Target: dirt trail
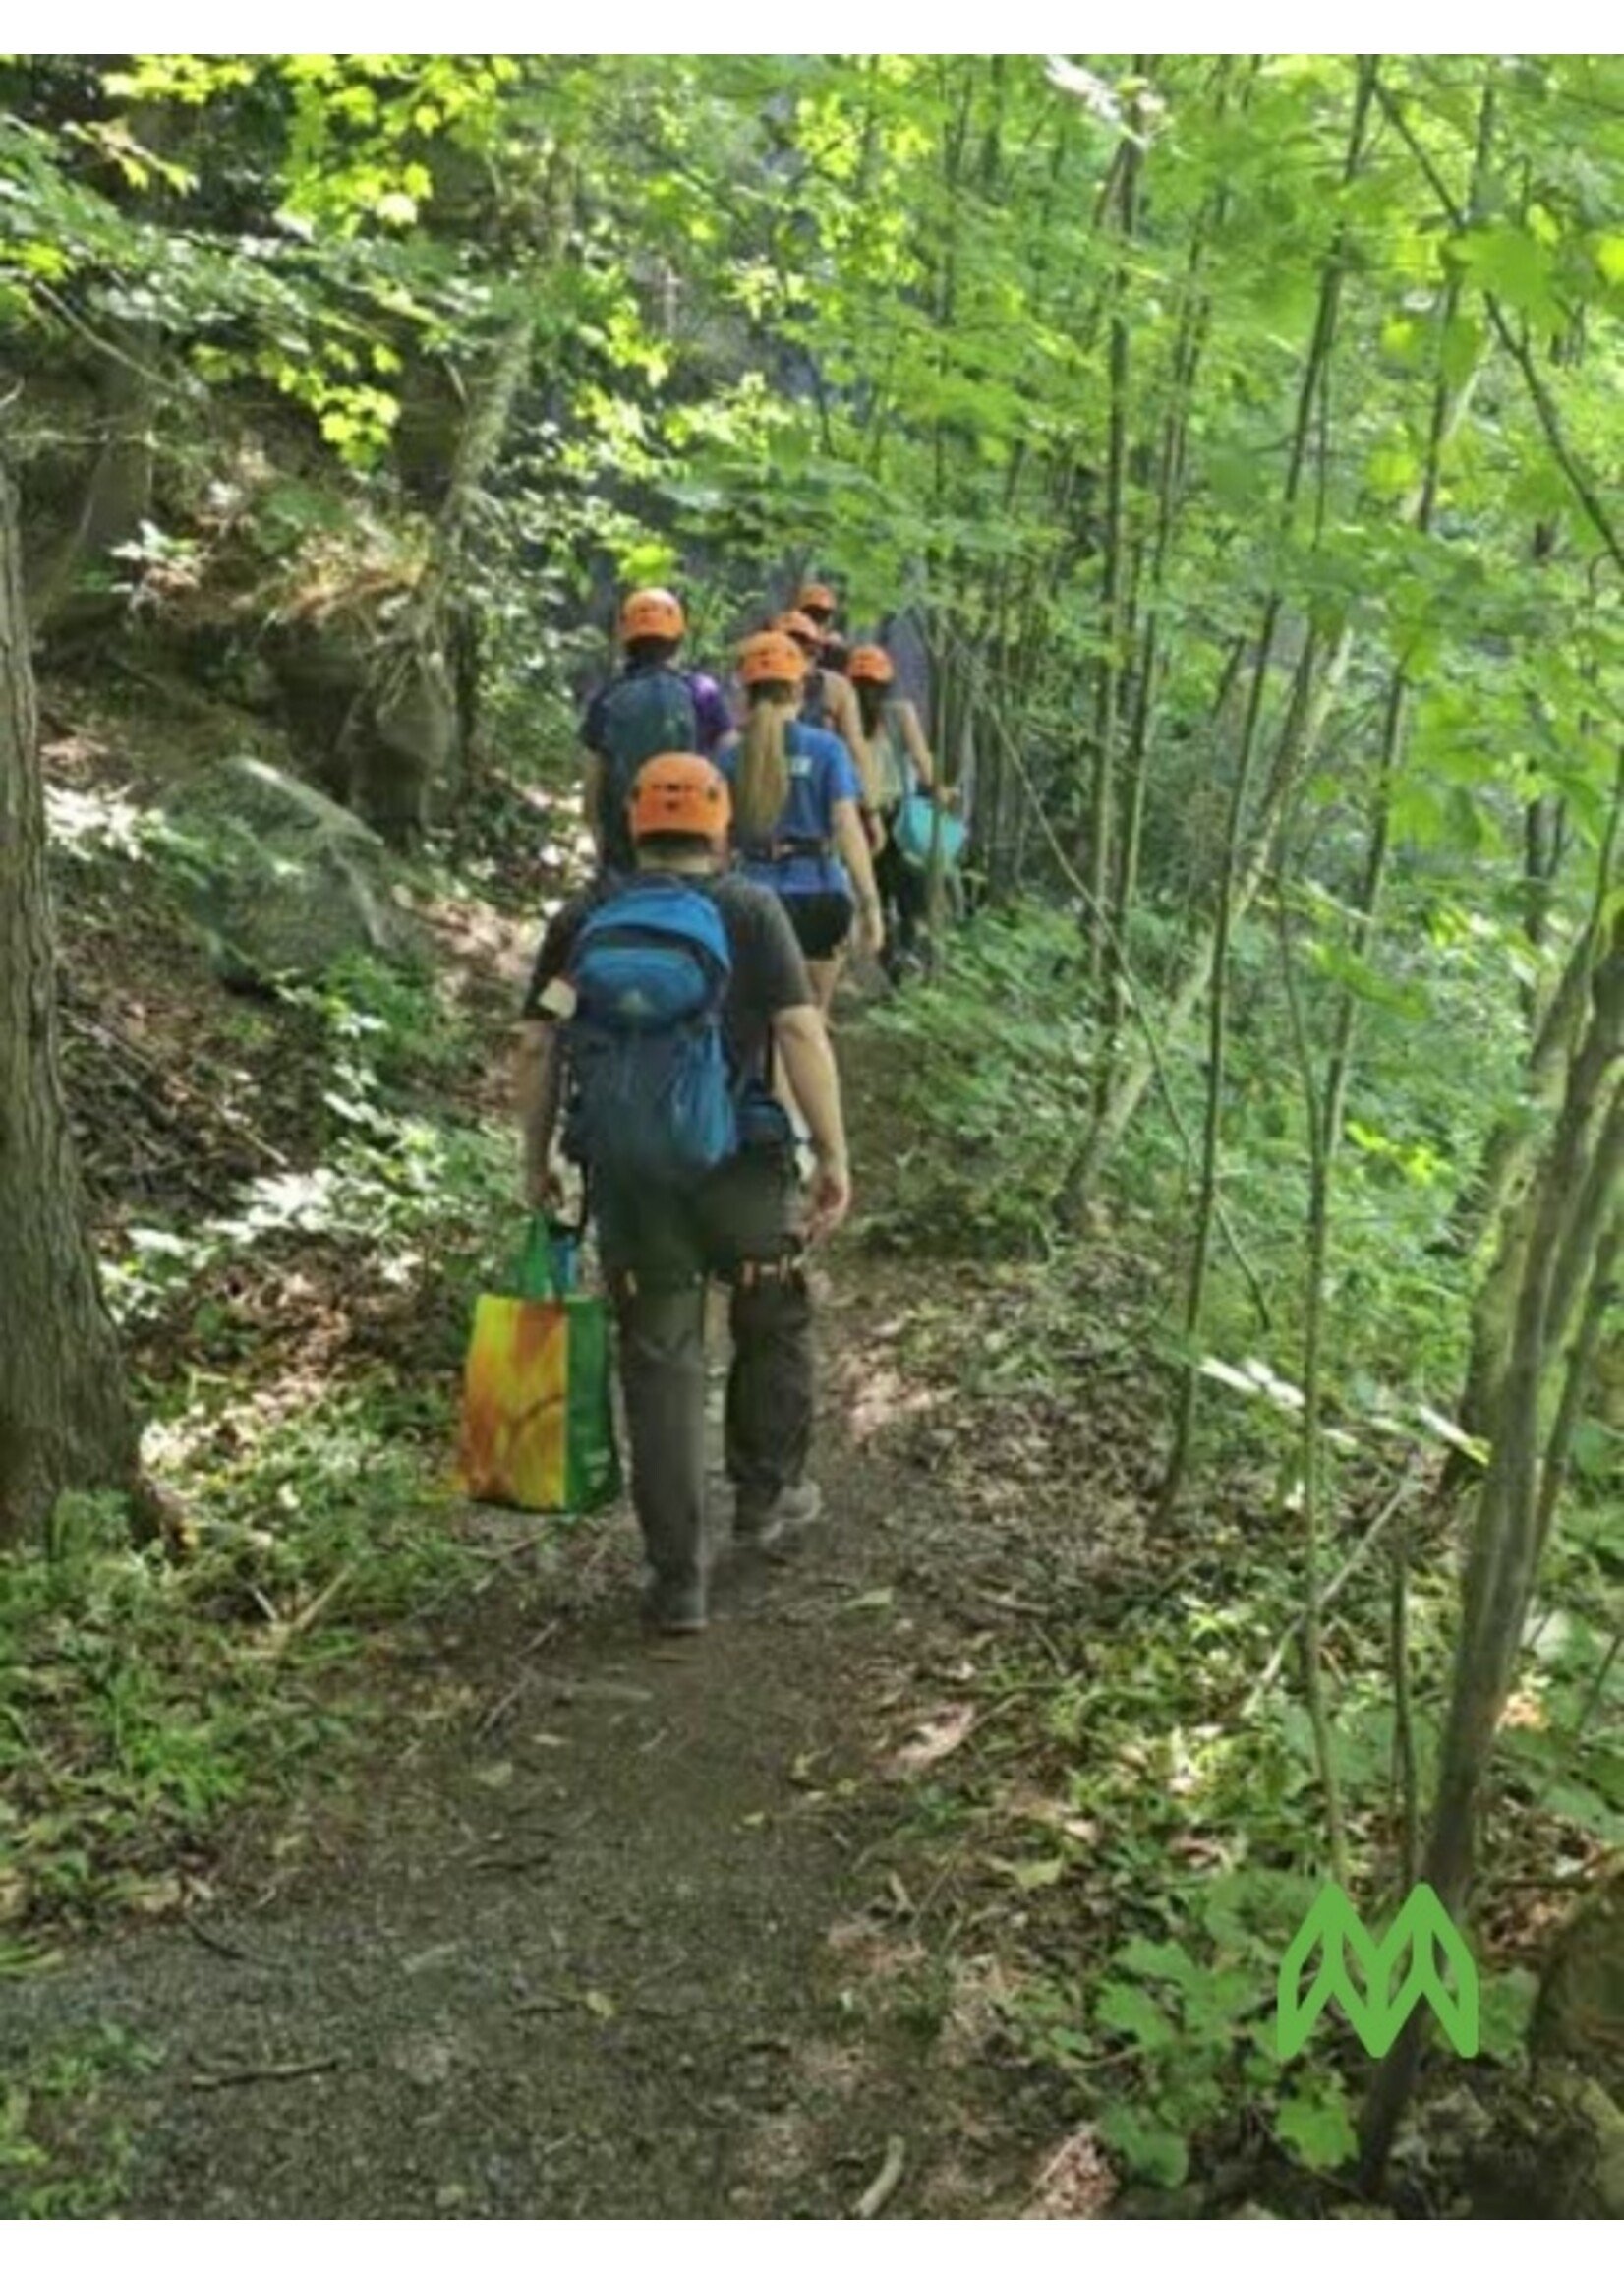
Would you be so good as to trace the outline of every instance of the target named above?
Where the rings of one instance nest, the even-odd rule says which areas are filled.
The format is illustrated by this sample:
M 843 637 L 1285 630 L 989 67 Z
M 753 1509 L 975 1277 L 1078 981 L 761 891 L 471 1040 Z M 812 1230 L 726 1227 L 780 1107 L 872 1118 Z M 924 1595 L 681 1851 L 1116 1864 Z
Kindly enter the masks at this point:
M 906 2159 L 889 2213 L 956 2215 L 1018 2207 L 1041 2122 L 1010 2101 L 1011 2077 L 943 2059 L 876 1984 L 864 1908 L 890 1901 L 888 1847 L 911 1804 L 880 1758 L 907 1725 L 912 1671 L 954 1644 L 939 1509 L 920 1472 L 899 1474 L 842 1438 L 839 1415 L 825 1414 L 819 1461 L 833 1519 L 780 1566 L 722 1566 L 711 1632 L 694 1643 L 649 1646 L 635 1629 L 630 1516 L 576 1534 L 567 1552 L 558 1630 L 529 1604 L 521 1618 L 497 1586 L 423 1635 L 408 1686 L 464 1701 L 435 1720 L 402 1701 L 399 1742 L 344 1799 L 316 1809 L 316 1856 L 282 1877 L 240 1861 L 198 1921 L 136 1931 L 0 1993 L 0 2068 L 111 2021 L 162 2052 L 148 2073 L 107 2079 L 108 2120 L 128 2127 L 131 2162 L 120 2207 L 126 2216 L 850 2216 L 898 2137 Z M 852 1344 L 863 1332 L 848 1286 L 832 1331 Z M 825 1402 L 844 1404 L 825 1366 Z

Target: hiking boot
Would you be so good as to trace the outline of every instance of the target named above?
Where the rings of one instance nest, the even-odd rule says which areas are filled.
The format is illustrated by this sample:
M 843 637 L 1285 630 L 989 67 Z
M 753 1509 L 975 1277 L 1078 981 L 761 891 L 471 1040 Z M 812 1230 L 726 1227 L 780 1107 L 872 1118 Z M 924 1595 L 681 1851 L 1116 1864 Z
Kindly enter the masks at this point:
M 692 1635 L 706 1631 L 707 1620 L 703 1586 L 696 1584 L 673 1584 L 655 1578 L 646 1583 L 643 1601 L 644 1623 L 658 1633 L 666 1635 Z
M 737 1545 L 766 1549 L 776 1545 L 789 1535 L 815 1524 L 822 1515 L 822 1490 L 815 1482 L 806 1481 L 796 1486 L 784 1487 L 764 1511 L 753 1514 L 741 1508 L 735 1514 L 733 1538 Z

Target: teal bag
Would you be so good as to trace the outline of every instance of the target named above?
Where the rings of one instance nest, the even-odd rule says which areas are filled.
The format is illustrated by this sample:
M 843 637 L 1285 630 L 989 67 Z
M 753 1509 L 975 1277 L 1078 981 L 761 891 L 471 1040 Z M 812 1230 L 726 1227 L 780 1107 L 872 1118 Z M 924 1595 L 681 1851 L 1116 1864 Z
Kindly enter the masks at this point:
M 946 808 L 939 809 L 931 799 L 917 790 L 902 799 L 893 825 L 893 836 L 901 856 L 913 869 L 927 869 L 931 863 L 933 839 L 940 828 L 940 856 L 944 868 L 952 869 L 959 863 L 968 834 L 963 820 Z

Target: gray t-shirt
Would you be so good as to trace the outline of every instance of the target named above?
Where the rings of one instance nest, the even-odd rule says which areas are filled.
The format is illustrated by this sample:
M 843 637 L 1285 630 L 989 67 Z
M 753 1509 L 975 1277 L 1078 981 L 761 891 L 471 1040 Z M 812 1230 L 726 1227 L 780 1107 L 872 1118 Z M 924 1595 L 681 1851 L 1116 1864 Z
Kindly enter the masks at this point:
M 685 879 L 713 897 L 723 917 L 732 962 L 732 974 L 723 1019 L 728 1053 L 737 1072 L 767 1079 L 772 1019 L 783 1011 L 811 1004 L 814 999 L 801 950 L 779 896 L 744 878 L 728 875 Z M 572 898 L 551 920 L 538 953 L 520 1016 L 528 1020 L 548 1017 L 540 999 L 551 981 L 564 973 L 576 935 L 586 916 L 608 896 L 602 888 Z

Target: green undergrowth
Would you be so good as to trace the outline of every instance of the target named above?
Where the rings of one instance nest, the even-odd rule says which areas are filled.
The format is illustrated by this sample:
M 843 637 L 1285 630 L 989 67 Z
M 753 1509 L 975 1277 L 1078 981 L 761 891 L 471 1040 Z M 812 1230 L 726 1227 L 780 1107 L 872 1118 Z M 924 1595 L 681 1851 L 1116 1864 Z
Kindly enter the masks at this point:
M 443 1392 L 406 1402 L 387 1378 L 333 1391 L 316 1411 L 262 1412 L 223 1399 L 207 1421 L 201 1398 L 168 1429 L 170 1457 L 155 1463 L 186 1494 L 181 1536 L 132 1546 L 127 1507 L 111 1496 L 70 1498 L 59 1506 L 50 1548 L 17 1556 L 0 1574 L 0 1964 L 26 1965 L 57 1927 L 87 1924 L 113 1909 L 161 1914 L 182 1907 L 190 1881 L 206 1883 L 216 1842 L 234 1809 L 289 1801 L 306 1782 L 342 1775 L 383 1709 L 367 1667 L 375 1641 L 467 1582 L 473 1568 L 454 1532 L 443 1467 L 452 1416 Z
M 898 1861 L 906 1887 L 948 1886 L 945 1943 L 962 1981 L 994 1983 L 998 2045 L 1047 2082 L 1060 2124 L 1092 2126 L 1127 2175 L 1155 2188 L 1176 2189 L 1224 2165 L 1283 2204 L 1346 2199 L 1355 2112 L 1370 2066 L 1341 2019 L 1328 2014 L 1302 2057 L 1283 2067 L 1274 2048 L 1277 1967 L 1329 1870 L 1324 1799 L 1292 1634 L 1304 1592 L 1295 1515 L 1256 1467 L 1211 1479 L 1185 1532 L 1110 1552 L 1067 1576 L 1067 1550 L 1090 1548 L 1090 1503 L 1136 1426 L 1131 1390 L 1109 1382 L 1121 1283 L 1098 1256 L 1085 1374 L 1069 1403 L 1056 1394 L 1052 1268 L 962 1265 L 946 1295 L 917 1301 L 888 1343 L 911 1383 L 940 1391 L 929 1412 L 931 1457 L 944 1487 L 960 1499 L 1018 1450 L 1021 1490 L 1039 1535 L 1003 1564 L 1003 1585 L 1042 1611 L 954 1671 L 968 1733 L 920 1788 Z M 1595 1696 L 1619 1608 L 1601 1506 L 1579 1504 L 1556 1550 L 1501 1749 L 1472 1932 L 1482 1987 L 1482 2056 L 1470 2074 L 1475 2090 L 1519 2065 L 1543 1930 L 1528 1888 L 1576 1891 L 1624 1821 L 1624 1743 Z M 1398 1908 L 1402 1812 L 1388 1640 L 1391 1566 L 1380 1552 L 1359 1566 L 1325 1615 L 1333 1747 L 1348 1826 L 1352 1895 L 1373 1927 Z M 1447 1526 L 1432 1520 L 1412 1535 L 1409 1620 L 1418 1785 L 1425 1805 L 1449 1671 L 1457 1584 Z M 1367 1468 L 1343 1478 L 1348 1497 L 1333 1504 L 1336 1562 L 1352 1549 L 1386 1480 Z
M 165 1913 L 203 1896 L 219 1845 L 245 1811 L 285 1809 L 314 1782 L 346 1775 L 384 1714 L 390 1637 L 466 1590 L 477 1568 L 460 1534 L 451 1476 L 458 1378 L 471 1303 L 513 1236 L 515 1156 L 510 1134 L 481 1113 L 475 1087 L 491 1040 L 425 975 L 362 958 L 223 1017 L 273 1029 L 317 1067 L 321 1118 L 301 1164 L 255 1177 L 214 1214 L 124 1211 L 104 1277 L 137 1372 L 146 1473 L 168 1497 L 162 1538 L 134 1545 L 129 1508 L 112 1496 L 70 1496 L 59 1504 L 47 1541 L 0 1564 L 0 1968 L 44 1962 L 59 1936 L 117 1912 Z M 286 1142 L 273 1099 L 261 1102 L 262 1126 Z
M 1463 1371 L 1474 1261 L 1451 1238 L 1452 1217 L 1479 1156 L 1495 1096 L 1512 1089 L 1520 1036 L 1491 963 L 1502 933 L 1442 900 L 1406 940 L 1396 970 L 1363 1000 L 1344 1139 L 1333 1183 L 1325 1375 L 1333 1402 L 1361 1427 L 1415 1427 L 1420 1407 L 1447 1409 Z M 1088 1121 L 1100 1037 L 1088 1006 L 1086 957 L 1074 921 L 1063 911 L 1029 904 L 984 914 L 950 935 L 945 978 L 904 989 L 870 1015 L 864 1045 L 895 1096 L 876 1149 L 886 1196 L 870 1223 L 880 1246 L 958 1254 L 1058 1258 L 1068 1251 L 1060 1200 Z M 1146 1351 L 1171 1370 L 1207 1360 L 1259 1370 L 1254 1390 L 1296 1382 L 1302 1368 L 1304 1237 L 1307 1206 L 1305 1123 L 1272 927 L 1258 922 L 1239 932 L 1221 1153 L 1221 1197 L 1250 1278 L 1223 1233 L 1214 1239 L 1204 1337 L 1192 1350 L 1180 1326 L 1183 1263 L 1195 1201 L 1206 1055 L 1202 1022 L 1158 1043 L 1166 1082 L 1154 1081 L 1093 1203 L 1094 1226 L 1120 1245 L 1140 1244 L 1168 1264 L 1165 1300 L 1149 1325 Z M 1133 934 L 1141 994 L 1154 1002 L 1153 975 L 1177 967 L 1179 928 L 1146 912 Z M 1342 971 L 1327 946 L 1318 959 L 1305 949 L 1307 1019 L 1321 1058 L 1336 997 L 1318 970 Z M 1617 1451 L 1592 1436 L 1579 1455 L 1598 1478 Z M 1119 1048 L 1138 1039 L 1131 1020 Z
M 1341 2019 L 1328 2018 L 1301 2059 L 1282 2066 L 1274 2039 L 1278 1964 L 1329 1869 L 1311 1732 L 1300 1702 L 1277 1692 L 1247 1716 L 1243 1693 L 1291 1614 L 1289 1583 L 1262 1595 L 1257 1562 L 1247 1562 L 1246 1606 L 1224 1587 L 1195 1580 L 1114 1620 L 1049 1632 L 1050 1648 L 1081 1662 L 1075 1674 L 1016 1655 L 989 1670 L 983 1706 L 1002 1715 L 966 1802 L 966 1831 L 988 1841 L 1020 1912 L 1001 2016 L 1012 2048 L 1050 2076 L 1071 2122 L 1090 2122 L 1130 2176 L 1169 2189 L 1226 2158 L 1316 2176 L 1339 2172 L 1354 2154 L 1354 2118 L 1366 2065 Z M 1338 1626 L 1338 1651 L 1367 1662 L 1338 1691 L 1336 1752 L 1352 1818 L 1356 1899 L 1372 1922 L 1390 1917 L 1398 1896 L 1389 1872 L 1391 1733 L 1378 1667 L 1359 1647 L 1361 1621 Z M 1507 1958 L 1483 1961 L 1483 2054 L 1495 2063 L 1516 2061 L 1534 1990 L 1530 1972 Z M 1431 1648 L 1420 1655 L 1434 1682 L 1440 1662 Z M 1435 1629 L 1443 1606 L 1433 1598 L 1424 1623 Z
M 162 2062 L 162 2051 L 116 2024 L 104 2023 L 32 2055 L 22 2070 L 0 2082 L 0 2214 L 19 2219 L 90 2219 L 116 2215 L 124 2199 L 136 2147 L 126 2122 L 110 2111 L 107 2085 L 150 2071 Z

